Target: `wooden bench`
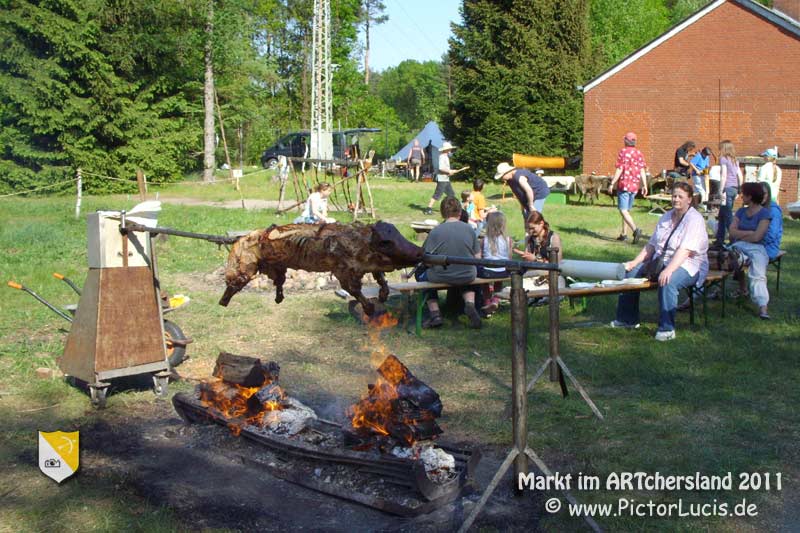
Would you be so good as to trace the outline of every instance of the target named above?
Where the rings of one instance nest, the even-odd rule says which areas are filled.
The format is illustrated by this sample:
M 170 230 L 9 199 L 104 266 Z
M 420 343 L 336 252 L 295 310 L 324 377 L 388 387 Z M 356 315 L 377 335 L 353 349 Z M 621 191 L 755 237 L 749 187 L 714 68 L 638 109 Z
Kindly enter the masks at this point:
M 776 296 L 779 295 L 780 287 L 781 259 L 787 254 L 787 250 L 780 250 L 776 257 L 768 262 L 768 269 L 770 265 L 773 266 L 777 273 L 776 280 Z
M 715 286 L 721 286 L 722 309 L 721 316 L 725 317 L 726 294 L 725 287 L 725 282 L 732 272 L 726 271 L 709 271 L 702 288 L 692 287 L 687 292 L 690 303 L 690 324 L 694 325 L 695 321 L 694 304 L 694 297 L 700 296 L 703 304 L 704 324 L 708 324 L 707 301 L 708 290 Z M 615 294 L 626 292 L 640 292 L 658 289 L 658 282 L 648 281 L 640 284 L 632 285 L 599 286 L 588 288 L 577 289 L 565 288 L 559 289 L 559 296 L 564 296 L 572 299 Z M 541 298 L 549 295 L 549 289 L 539 289 L 527 292 L 528 298 Z
M 389 283 L 390 294 L 403 294 L 406 298 L 406 305 L 404 305 L 402 318 L 404 329 L 407 329 L 409 310 L 412 306 L 411 301 L 412 296 L 416 296 L 416 302 L 413 307 L 415 311 L 415 331 L 417 336 L 421 336 L 422 328 L 422 317 L 425 304 L 427 300 L 426 291 L 431 289 L 440 290 L 464 287 L 460 285 L 456 286 L 448 284 L 425 281 L 407 281 L 405 282 Z M 510 277 L 503 278 L 477 278 L 468 285 L 477 286 L 502 282 L 510 282 Z M 368 298 L 377 298 L 379 290 L 379 286 L 370 286 L 362 288 L 362 294 Z M 523 277 L 535 277 L 548 273 L 540 270 L 530 270 L 525 273 Z
M 416 295 L 416 302 L 413 307 L 415 311 L 415 333 L 420 337 L 422 330 L 422 317 L 426 300 L 425 292 L 430 289 L 441 290 L 457 287 L 448 284 L 423 281 L 408 281 L 397 283 L 389 283 L 390 294 L 403 294 L 406 298 L 402 319 L 405 330 L 408 326 L 408 318 L 412 295 Z M 687 291 L 690 303 L 690 324 L 695 325 L 695 297 L 700 297 L 703 305 L 704 325 L 708 325 L 707 300 L 708 290 L 716 286 L 720 286 L 722 305 L 721 316 L 725 318 L 726 297 L 725 282 L 732 272 L 724 271 L 710 271 L 705 280 L 702 289 L 694 287 Z M 658 289 L 658 282 L 648 282 L 636 285 L 595 286 L 591 288 L 577 289 L 563 288 L 559 289 L 559 295 L 572 299 L 617 294 L 634 291 L 640 292 Z M 510 277 L 505 278 L 493 279 L 476 278 L 470 285 L 483 285 L 498 282 L 510 282 Z M 537 298 L 549 296 L 549 289 L 536 289 L 527 291 L 528 298 Z M 363 288 L 362 293 L 368 298 L 374 298 L 378 296 L 379 287 L 375 286 Z M 542 271 L 527 271 L 523 277 L 536 277 L 547 273 Z

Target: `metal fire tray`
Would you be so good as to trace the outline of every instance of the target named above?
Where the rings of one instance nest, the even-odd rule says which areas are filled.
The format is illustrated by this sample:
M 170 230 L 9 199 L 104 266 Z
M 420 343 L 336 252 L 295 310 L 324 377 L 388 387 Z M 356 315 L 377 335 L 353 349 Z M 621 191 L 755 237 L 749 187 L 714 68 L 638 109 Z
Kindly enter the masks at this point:
M 476 467 L 480 459 L 480 451 L 456 449 L 437 442 L 437 446 L 453 456 L 456 463 L 457 476 L 444 483 L 437 483 L 429 479 L 421 461 L 390 456 L 375 451 L 363 452 L 342 448 L 325 448 L 294 438 L 263 431 L 254 426 L 241 424 L 240 436 L 293 458 L 356 466 L 359 471 L 380 476 L 388 482 L 414 489 L 426 500 L 420 505 L 411 507 L 362 494 L 344 494 L 305 476 L 296 476 L 283 469 L 267 468 L 276 476 L 321 492 L 344 498 L 402 516 L 414 516 L 429 512 L 458 498 L 472 479 Z M 229 427 L 238 421 L 226 418 L 216 409 L 204 406 L 193 394 L 178 393 L 173 396 L 173 404 L 178 414 L 188 423 L 214 423 Z M 266 467 L 262 462 L 242 458 Z M 331 428 L 320 428 L 330 434 Z

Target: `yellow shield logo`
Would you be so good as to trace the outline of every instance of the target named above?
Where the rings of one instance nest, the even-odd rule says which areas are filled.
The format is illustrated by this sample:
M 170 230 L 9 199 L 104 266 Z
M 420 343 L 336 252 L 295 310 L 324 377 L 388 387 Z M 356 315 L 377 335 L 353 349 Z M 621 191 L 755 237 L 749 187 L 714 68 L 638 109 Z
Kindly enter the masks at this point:
M 39 467 L 42 472 L 59 483 L 73 474 L 79 467 L 79 432 L 67 432 L 57 431 L 55 432 L 38 432 L 39 440 Z

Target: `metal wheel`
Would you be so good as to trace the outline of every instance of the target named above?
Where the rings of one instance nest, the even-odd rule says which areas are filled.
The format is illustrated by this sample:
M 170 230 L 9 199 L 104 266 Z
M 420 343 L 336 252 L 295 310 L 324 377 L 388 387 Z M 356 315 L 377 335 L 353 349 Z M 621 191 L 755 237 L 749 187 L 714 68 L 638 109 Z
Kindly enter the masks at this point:
M 262 162 L 262 164 L 263 168 L 267 169 L 272 170 L 276 169 L 278 165 L 278 160 L 275 158 L 270 158 Z
M 167 398 L 168 394 L 168 390 L 169 376 L 163 376 L 153 375 L 154 391 L 158 398 Z
M 106 395 L 108 388 L 107 386 L 97 387 L 98 386 L 89 385 L 92 406 L 98 409 L 104 409 L 106 406 Z
M 168 320 L 164 320 L 163 324 L 164 328 L 165 342 L 168 360 L 171 367 L 178 367 L 186 358 L 186 346 L 182 344 L 178 345 L 171 342 L 173 340 L 186 340 L 186 336 L 176 324 Z

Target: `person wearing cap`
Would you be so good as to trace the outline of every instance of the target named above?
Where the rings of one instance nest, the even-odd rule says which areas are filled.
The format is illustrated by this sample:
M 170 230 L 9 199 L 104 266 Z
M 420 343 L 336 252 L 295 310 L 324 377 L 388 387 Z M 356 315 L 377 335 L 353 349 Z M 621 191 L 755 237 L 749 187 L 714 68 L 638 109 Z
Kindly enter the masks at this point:
M 521 205 L 524 224 L 531 212 L 535 211 L 542 212 L 543 210 L 545 199 L 549 194 L 549 188 L 547 184 L 539 174 L 530 171 L 526 169 L 516 168 L 505 162 L 501 162 L 497 167 L 497 171 L 494 177 L 495 180 L 502 179 L 509 187 Z
M 766 160 L 765 164 L 760 167 L 758 172 L 757 181 L 769 184 L 772 194 L 772 200 L 779 204 L 779 196 L 782 177 L 782 171 L 777 164 L 777 160 L 778 154 L 776 148 L 769 148 L 761 154 Z
M 433 214 L 432 208 L 437 201 L 441 198 L 443 194 L 454 199 L 456 195 L 450 182 L 450 176 L 458 172 L 457 170 L 451 170 L 450 166 L 449 153 L 456 148 L 449 141 L 445 141 L 439 149 L 438 169 L 436 176 L 436 188 L 433 195 L 430 200 L 428 206 L 424 212 L 427 216 Z
M 697 152 L 692 158 L 690 162 L 690 172 L 695 193 L 701 195 L 701 200 L 704 202 L 708 200 L 708 191 L 706 186 L 705 177 L 709 169 L 710 155 L 713 153 L 709 147 L 704 147 L 701 151 Z
M 636 225 L 630 213 L 641 182 L 643 195 L 647 195 L 646 165 L 642 153 L 635 147 L 637 139 L 635 132 L 628 132 L 624 137 L 624 146 L 618 153 L 615 173 L 609 186 L 609 194 L 613 194 L 613 189 L 617 186 L 618 207 L 622 221 L 622 228 L 621 233 L 617 240 L 622 241 L 627 241 L 627 227 L 631 227 L 633 244 L 637 243 L 641 236 L 641 231 Z

